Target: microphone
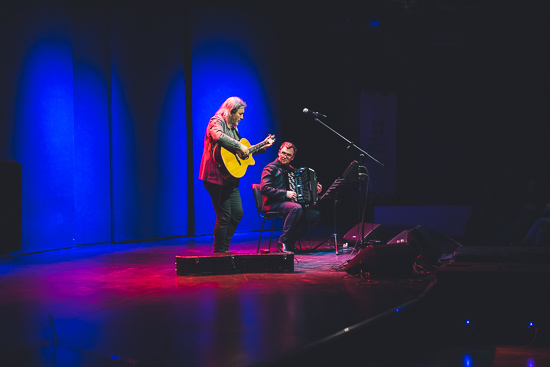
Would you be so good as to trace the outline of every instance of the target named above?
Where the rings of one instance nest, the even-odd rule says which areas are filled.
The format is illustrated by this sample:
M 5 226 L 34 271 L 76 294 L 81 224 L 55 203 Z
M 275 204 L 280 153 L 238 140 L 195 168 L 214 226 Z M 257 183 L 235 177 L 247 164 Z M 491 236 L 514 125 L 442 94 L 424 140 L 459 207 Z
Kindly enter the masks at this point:
M 316 117 L 320 117 L 327 118 L 327 116 L 318 112 L 311 111 L 306 108 L 304 108 L 303 111 L 304 114 L 310 114 Z

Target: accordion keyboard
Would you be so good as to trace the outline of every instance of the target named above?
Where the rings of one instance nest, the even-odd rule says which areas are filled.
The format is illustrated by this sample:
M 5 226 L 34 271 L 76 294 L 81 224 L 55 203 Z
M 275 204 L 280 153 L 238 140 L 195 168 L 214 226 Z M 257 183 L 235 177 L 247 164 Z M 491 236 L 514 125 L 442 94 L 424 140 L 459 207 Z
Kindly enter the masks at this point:
M 316 174 L 314 170 L 306 167 L 302 167 L 288 173 L 289 190 L 297 193 L 297 197 L 294 201 L 302 205 L 315 205 L 318 199 Z

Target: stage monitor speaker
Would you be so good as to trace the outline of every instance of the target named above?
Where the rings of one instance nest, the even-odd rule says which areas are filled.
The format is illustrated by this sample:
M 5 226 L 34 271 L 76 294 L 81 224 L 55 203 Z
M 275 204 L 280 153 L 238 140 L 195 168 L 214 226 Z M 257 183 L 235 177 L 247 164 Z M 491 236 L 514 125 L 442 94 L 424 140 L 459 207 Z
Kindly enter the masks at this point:
M 418 264 L 427 265 L 435 265 L 442 255 L 442 250 L 440 244 L 434 238 L 430 232 L 421 226 L 419 225 L 411 229 L 403 231 L 393 238 L 388 241 L 387 245 L 406 244 L 414 247 L 418 254 L 416 261 Z
M 412 272 L 414 262 L 418 254 L 415 248 L 405 243 L 397 243 L 399 244 L 369 245 L 363 249 L 345 266 L 344 270 L 352 275 L 357 275 L 363 272 L 367 273 L 372 276 L 378 276 L 385 277 L 409 274 Z
M 3 238 L 0 242 L 0 254 L 5 254 L 21 250 L 22 246 L 22 167 L 18 162 L 10 161 L 0 161 L 0 234 Z
M 367 242 L 368 236 L 379 227 L 381 226 L 381 224 L 367 223 L 359 223 L 348 231 L 343 237 L 344 240 L 348 242 L 352 247 L 357 242 L 362 245 Z M 361 230 L 361 224 L 363 224 L 363 230 Z M 361 238 L 362 234 L 363 236 L 362 240 Z
M 440 245 L 426 229 L 419 225 L 408 231 L 407 237 L 407 241 L 411 246 L 415 247 L 419 254 L 416 260 L 417 263 L 423 265 L 435 265 L 442 255 L 442 251 Z
M 402 225 L 390 225 L 370 223 L 363 223 L 363 230 L 361 230 L 361 223 L 358 223 L 343 236 L 343 239 L 348 242 L 350 246 L 355 246 L 356 242 L 361 246 L 387 244 L 389 240 L 395 237 L 399 233 L 410 228 L 410 226 Z M 361 234 L 363 238 L 361 239 Z
M 408 238 L 410 230 L 405 230 L 401 232 L 396 236 L 390 239 L 387 243 L 388 244 L 393 244 L 391 245 L 399 244 L 408 243 Z

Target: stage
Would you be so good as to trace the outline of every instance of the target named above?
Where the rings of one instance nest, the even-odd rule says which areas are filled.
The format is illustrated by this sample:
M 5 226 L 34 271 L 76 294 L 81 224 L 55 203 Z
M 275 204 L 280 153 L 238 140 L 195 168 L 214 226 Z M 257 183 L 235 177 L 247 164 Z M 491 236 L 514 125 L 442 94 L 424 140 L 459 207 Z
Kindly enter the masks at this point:
M 550 361 L 545 299 L 548 265 L 527 266 L 531 271 L 512 270 L 523 277 L 502 277 L 488 265 L 456 265 L 448 253 L 437 271 L 418 271 L 399 276 L 375 277 L 350 275 L 343 268 L 362 248 L 340 248 L 339 254 L 329 246 L 316 247 L 325 233 L 321 232 L 302 241 L 302 250 L 293 254 L 293 271 L 176 275 L 177 256 L 211 258 L 211 237 L 187 237 L 135 243 L 89 245 L 16 256 L 5 256 L 0 259 L 1 359 L 6 366 L 339 366 L 354 364 L 365 366 L 517 366 L 525 365 L 540 366 Z M 236 234 L 229 256 L 272 256 L 255 253 L 259 232 Z M 524 327 L 523 322 L 532 316 L 539 329 Z M 489 283 L 493 289 L 488 303 L 483 297 Z M 514 295 L 521 296 L 522 302 L 514 301 Z M 509 304 L 491 304 L 499 300 Z

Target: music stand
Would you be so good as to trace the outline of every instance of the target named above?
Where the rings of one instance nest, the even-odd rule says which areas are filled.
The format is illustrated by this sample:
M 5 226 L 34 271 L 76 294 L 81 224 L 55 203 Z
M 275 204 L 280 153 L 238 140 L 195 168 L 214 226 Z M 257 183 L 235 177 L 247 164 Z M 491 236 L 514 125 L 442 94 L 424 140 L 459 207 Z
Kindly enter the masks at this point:
M 321 246 L 330 243 L 331 240 L 334 240 L 334 246 L 336 254 L 339 254 L 338 249 L 338 240 L 336 219 L 337 215 L 338 195 L 342 188 L 349 185 L 349 184 L 357 182 L 362 179 L 362 175 L 366 175 L 366 169 L 355 159 L 347 168 L 341 177 L 337 178 L 325 193 L 321 196 L 320 201 L 333 198 L 333 210 L 334 210 L 333 227 L 334 233 L 313 248 L 314 251 Z

